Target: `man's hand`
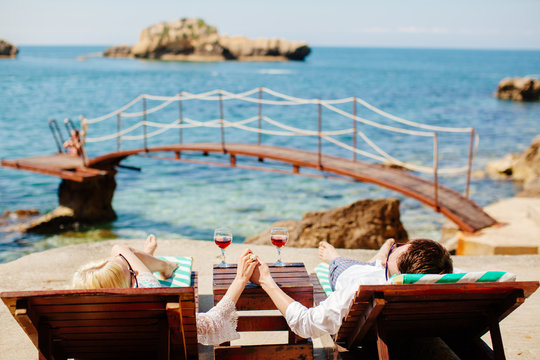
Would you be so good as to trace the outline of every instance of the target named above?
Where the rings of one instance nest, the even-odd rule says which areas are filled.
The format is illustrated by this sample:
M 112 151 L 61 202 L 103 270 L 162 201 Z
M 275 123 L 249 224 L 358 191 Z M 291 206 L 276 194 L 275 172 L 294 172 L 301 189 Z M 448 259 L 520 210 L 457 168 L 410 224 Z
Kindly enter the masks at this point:
M 266 283 L 267 284 L 273 282 L 273 279 L 270 273 L 270 272 L 269 268 L 267 264 L 263 262 L 257 257 L 257 266 L 256 266 L 250 279 L 251 282 L 261 286 Z

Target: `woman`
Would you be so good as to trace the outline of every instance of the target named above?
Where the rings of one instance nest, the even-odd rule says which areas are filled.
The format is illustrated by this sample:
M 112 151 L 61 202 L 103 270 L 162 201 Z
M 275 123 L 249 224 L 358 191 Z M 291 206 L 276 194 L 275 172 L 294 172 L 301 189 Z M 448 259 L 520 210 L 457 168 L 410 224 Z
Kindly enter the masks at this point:
M 143 252 L 129 247 L 114 245 L 111 251 L 111 257 L 103 260 L 85 265 L 74 274 L 72 287 L 85 289 L 108 288 L 153 287 L 163 287 L 152 273 L 159 272 L 161 277 L 166 278 L 170 277 L 176 268 L 177 264 L 159 259 L 153 256 L 154 252 L 157 247 L 157 241 L 153 234 L 147 238 Z M 236 330 L 237 322 L 237 315 L 235 306 L 245 286 L 249 280 L 257 264 L 257 259 L 250 249 L 246 249 L 239 258 L 236 276 L 225 295 L 218 304 L 205 313 L 197 313 L 196 318 L 198 341 L 205 345 L 214 345 L 233 340 L 238 339 L 239 335 Z
M 67 150 L 70 155 L 77 156 L 81 156 L 82 154 L 82 145 L 79 131 L 75 129 L 72 129 L 70 133 L 71 138 L 64 142 L 63 147 Z

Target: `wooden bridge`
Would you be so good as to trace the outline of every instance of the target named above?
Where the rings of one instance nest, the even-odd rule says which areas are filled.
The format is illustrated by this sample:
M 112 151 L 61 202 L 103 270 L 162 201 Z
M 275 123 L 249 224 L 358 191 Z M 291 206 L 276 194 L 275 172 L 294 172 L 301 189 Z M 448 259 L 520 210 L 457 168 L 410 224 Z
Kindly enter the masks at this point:
M 266 159 L 291 164 L 292 168 L 289 173 L 301 175 L 309 175 L 301 172 L 301 168 L 312 168 L 358 181 L 373 183 L 401 193 L 434 208 L 456 224 L 462 231 L 473 232 L 492 225 L 497 222 L 487 214 L 474 202 L 453 190 L 402 170 L 382 165 L 353 160 L 297 149 L 265 145 L 234 143 L 221 144 L 217 143 L 197 143 L 195 144 L 182 144 L 136 149 L 114 152 L 88 160 L 86 168 L 80 158 L 61 153 L 54 155 L 2 161 L 2 166 L 31 171 L 54 176 L 71 181 L 81 182 L 107 175 L 106 169 L 119 165 L 122 160 L 131 155 L 157 153 L 173 153 L 167 159 L 182 161 L 202 162 L 212 165 L 227 166 L 268 171 L 280 171 L 263 166 L 248 166 L 241 164 L 240 156 L 258 158 L 262 165 Z M 229 157 L 229 162 L 212 162 L 181 157 L 183 152 L 208 154 L 219 153 Z
M 81 118 L 82 139 L 80 151 L 82 158 L 63 153 L 61 132 L 55 120 L 50 120 L 49 125 L 58 148 L 58 154 L 2 161 L 3 166 L 55 176 L 71 182 L 67 190 L 71 192 L 65 198 L 80 196 L 86 207 L 88 199 L 100 198 L 96 207 L 110 209 L 109 214 L 115 215 L 110 203 L 115 184 L 114 175 L 122 160 L 131 155 L 157 153 L 174 153 L 167 157 L 156 154 L 151 156 L 174 160 L 204 163 L 212 165 L 281 172 L 310 176 L 318 176 L 311 173 L 300 172 L 300 168 L 311 168 L 357 181 L 369 182 L 394 190 L 428 205 L 458 225 L 461 230 L 471 233 L 497 223 L 468 197 L 475 139 L 478 146 L 478 136 L 473 128 L 456 128 L 417 123 L 388 113 L 356 97 L 329 100 L 296 98 L 265 88 L 257 88 L 241 93 L 231 93 L 220 89 L 198 94 L 183 91 L 173 96 L 158 96 L 142 94 L 127 104 L 105 115 L 92 119 Z M 398 159 L 387 153 L 359 127 L 359 125 L 414 138 L 407 146 L 418 143 L 418 138 L 433 142 L 433 166 L 409 163 Z M 460 168 L 440 168 L 438 137 L 447 133 L 462 134 L 469 137 L 468 165 Z M 283 106 L 290 109 L 300 105 L 304 106 L 296 113 L 303 124 L 309 128 L 309 119 L 315 117 L 305 113 L 306 107 L 316 107 L 317 130 L 295 127 L 262 114 L 262 106 Z M 192 100 L 218 102 L 219 119 L 196 120 L 185 116 L 185 103 Z M 264 145 L 261 137 L 280 136 L 284 145 L 290 137 L 318 138 L 318 151 L 314 152 L 296 148 Z M 438 174 L 456 174 L 467 173 L 465 196 L 438 183 Z M 206 143 L 197 138 L 188 143 L 184 142 L 184 131 L 195 128 L 204 130 L 219 129 L 221 143 Z M 249 111 L 247 105 L 256 103 L 257 115 L 239 120 L 236 114 L 234 121 L 225 119 L 224 102 L 228 100 L 243 102 L 242 106 L 234 109 L 234 113 Z M 84 145 L 116 140 L 117 151 L 93 158 L 87 158 Z M 178 132 L 178 145 L 149 146 L 148 140 L 174 129 Z M 219 153 L 230 157 L 229 161 L 211 162 L 181 155 L 187 153 Z M 154 121 L 159 111 L 174 103 L 178 116 L 171 122 Z M 388 122 L 400 124 L 395 126 L 357 116 L 358 104 L 382 117 Z M 345 153 L 352 153 L 352 159 L 322 154 L 323 139 Z M 110 132 L 89 138 L 89 126 L 106 120 L 114 122 L 109 127 L 99 126 L 95 130 Z M 293 165 L 291 171 L 279 170 L 265 165 L 265 159 Z M 331 129 L 325 130 L 323 122 L 323 108 L 333 113 Z M 239 156 L 257 158 L 260 166 L 249 166 L 241 163 Z M 121 150 L 126 141 L 142 141 L 142 148 Z M 398 168 L 357 160 L 357 155 L 369 158 L 377 162 L 395 164 Z M 338 128 L 337 118 L 352 121 L 352 127 Z M 77 129 L 72 121 L 66 118 L 65 124 L 68 134 Z M 258 143 L 243 143 L 249 134 L 256 134 Z M 357 136 L 364 141 L 369 151 L 357 147 Z M 235 132 L 237 142 L 226 142 L 231 130 Z M 414 175 L 420 173 L 432 175 L 433 181 Z M 133 106 L 142 103 L 142 111 L 134 111 Z M 148 108 L 147 101 L 162 103 Z M 352 103 L 352 113 L 343 109 Z M 132 123 L 132 118 L 140 118 L 140 122 Z M 263 93 L 273 97 L 263 99 Z M 452 154 L 457 149 L 452 142 Z M 171 116 L 170 108 L 165 116 Z M 431 154 L 425 154 L 426 161 Z

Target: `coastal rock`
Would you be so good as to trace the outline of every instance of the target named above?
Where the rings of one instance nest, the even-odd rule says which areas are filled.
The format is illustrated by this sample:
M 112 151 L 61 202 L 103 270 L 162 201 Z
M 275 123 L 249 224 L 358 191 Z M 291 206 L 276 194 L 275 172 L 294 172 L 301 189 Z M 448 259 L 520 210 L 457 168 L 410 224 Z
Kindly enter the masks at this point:
M 289 220 L 276 223 L 272 226 L 285 226 L 289 229 L 290 237 L 287 246 L 302 247 L 317 247 L 320 241 L 326 241 L 338 248 L 344 248 L 353 249 L 357 248 L 368 249 L 378 249 L 387 238 L 393 238 L 400 242 L 406 242 L 409 238 L 400 220 L 399 206 L 400 201 L 396 199 L 381 199 L 375 200 L 367 199 L 358 201 L 349 205 L 327 211 L 306 213 L 300 222 Z M 269 240 L 269 229 L 245 240 L 246 243 L 267 244 Z
M 249 61 L 290 60 L 303 60 L 310 52 L 309 46 L 304 42 L 293 42 L 281 39 L 249 39 L 241 36 L 233 37 L 219 35 L 216 27 L 207 24 L 201 19 L 188 18 L 174 21 L 157 23 L 141 32 L 139 42 L 132 47 L 128 53 L 126 47 L 114 47 L 106 50 L 103 56 L 120 57 L 130 57 L 167 60 L 194 61 L 211 61 L 234 60 Z
M 39 216 L 39 212 L 30 210 L 11 213 L 4 213 L 4 217 L 8 218 L 16 216 L 24 219 L 21 221 L 3 221 L 0 216 L 0 231 L 6 232 L 55 233 L 71 229 L 76 229 L 82 224 L 90 224 L 111 221 L 116 219 L 116 214 L 112 206 L 112 200 L 116 185 L 114 169 L 108 168 L 108 174 L 92 180 L 81 182 L 62 180 L 59 189 L 59 206 L 54 210 L 46 214 Z
M 0 216 L 0 227 L 8 226 L 12 226 L 25 221 L 30 218 L 34 218 L 40 215 L 39 210 L 35 209 L 18 209 L 14 211 L 5 210 Z M 2 228 L 0 231 L 6 231 Z
M 14 45 L 2 39 L 0 39 L 0 58 L 4 57 L 15 58 L 18 53 L 18 48 Z
M 259 59 L 263 60 L 268 57 L 274 57 L 275 59 L 290 60 L 303 60 L 310 52 L 310 48 L 306 43 L 300 42 L 292 42 L 281 39 L 271 39 L 259 38 L 255 40 L 246 38 L 241 36 L 235 37 L 222 36 L 219 40 L 219 45 L 226 51 L 228 58 L 238 60 L 252 60 Z
M 517 77 L 515 78 L 504 78 L 499 84 L 495 96 L 502 99 L 507 99 L 517 101 L 536 101 L 540 100 L 540 80 L 529 77 L 525 77 L 523 78 Z
M 540 193 L 540 134 L 532 142 L 530 146 L 521 154 L 508 154 L 503 158 L 487 164 L 486 170 L 491 177 L 497 179 L 511 179 L 517 182 L 523 183 L 524 188 L 524 192 L 534 196 L 534 194 Z M 525 196 L 523 193 L 518 196 Z
M 123 58 L 132 57 L 132 55 L 131 51 L 132 47 L 128 45 L 121 45 L 117 46 L 114 46 L 104 51 L 103 56 L 108 57 L 114 57 Z
M 46 214 L 41 216 L 28 218 L 27 221 L 8 226 L 2 230 L 6 232 L 19 232 L 23 233 L 27 232 L 44 233 L 52 233 L 57 232 L 62 229 L 66 224 L 70 224 L 76 221 L 73 210 L 63 206 L 59 206 L 54 210 Z

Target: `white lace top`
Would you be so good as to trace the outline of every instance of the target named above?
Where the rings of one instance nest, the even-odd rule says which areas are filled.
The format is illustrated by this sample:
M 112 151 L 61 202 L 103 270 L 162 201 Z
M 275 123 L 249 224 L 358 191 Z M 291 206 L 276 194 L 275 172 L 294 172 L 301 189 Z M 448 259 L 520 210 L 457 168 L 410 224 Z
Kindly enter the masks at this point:
M 240 337 L 236 329 L 237 327 L 238 315 L 236 311 L 235 304 L 229 297 L 225 295 L 218 304 L 205 313 L 196 313 L 196 322 L 198 342 L 204 345 L 217 345 L 221 343 L 237 339 Z M 160 287 L 162 286 L 156 278 L 150 272 L 144 272 L 137 276 L 139 287 Z
M 196 313 L 196 319 L 198 342 L 205 345 L 215 345 L 240 338 L 239 334 L 236 330 L 237 327 L 238 315 L 236 311 L 235 304 L 228 296 L 224 296 L 218 303 L 218 304 L 205 313 Z

